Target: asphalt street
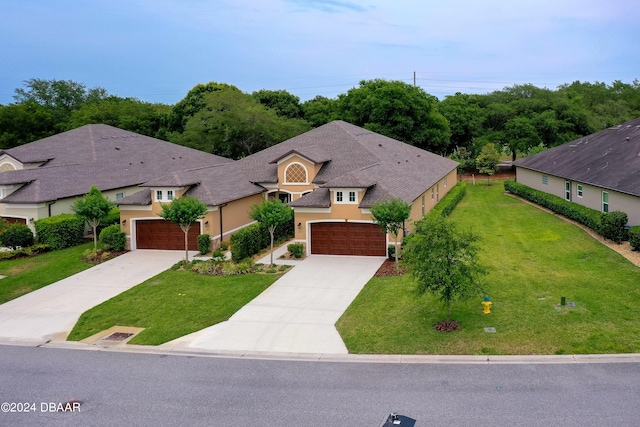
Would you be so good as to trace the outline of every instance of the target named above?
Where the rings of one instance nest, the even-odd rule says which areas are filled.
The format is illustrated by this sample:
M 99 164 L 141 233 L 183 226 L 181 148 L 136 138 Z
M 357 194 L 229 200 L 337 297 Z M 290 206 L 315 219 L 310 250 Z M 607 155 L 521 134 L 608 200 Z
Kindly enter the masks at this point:
M 394 411 L 417 420 L 415 426 L 636 426 L 640 417 L 640 363 L 490 364 L 417 364 L 286 361 L 89 351 L 17 346 L 0 346 L 0 425 L 23 426 L 179 425 L 210 426 L 381 426 L 389 413 Z

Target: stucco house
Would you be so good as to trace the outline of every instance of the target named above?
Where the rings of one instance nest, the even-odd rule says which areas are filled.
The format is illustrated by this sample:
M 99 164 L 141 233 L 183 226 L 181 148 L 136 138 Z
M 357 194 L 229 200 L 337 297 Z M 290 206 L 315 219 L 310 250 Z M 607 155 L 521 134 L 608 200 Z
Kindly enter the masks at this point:
M 398 197 L 412 204 L 410 221 L 419 219 L 437 203 L 457 181 L 456 162 L 342 121 L 335 121 L 235 162 L 174 172 L 143 183 L 143 190 L 120 200 L 121 220 L 131 248 L 179 249 L 183 244 L 183 233 L 158 217 L 162 204 L 182 195 L 196 196 L 209 207 L 206 216 L 190 230 L 190 245 L 195 249 L 196 236 L 201 233 L 209 234 L 216 245 L 237 230 L 254 222 L 248 216 L 249 207 L 266 198 L 278 198 L 294 208 L 295 240 L 304 243 L 308 254 L 329 254 L 385 256 L 389 239 L 373 221 L 369 208 L 377 201 Z
M 532 188 L 562 197 L 568 200 L 602 212 L 623 211 L 628 215 L 629 225 L 640 225 L 640 118 L 635 119 L 550 149 L 541 153 L 515 161 L 516 181 Z
M 456 162 L 404 143 L 342 121 L 334 121 L 238 161 L 248 180 L 264 188 L 268 197 L 276 197 L 288 203 L 294 209 L 295 240 L 305 244 L 307 254 L 324 254 L 386 256 L 389 239 L 373 221 L 370 210 L 373 203 L 398 197 L 413 206 L 407 228 L 411 228 L 411 222 L 422 218 L 457 182 Z
M 121 229 L 127 235 L 129 249 L 183 249 L 184 236 L 180 228 L 158 217 L 162 205 L 184 195 L 195 196 L 208 206 L 208 212 L 190 231 L 190 249 L 196 249 L 198 234 L 209 234 L 216 245 L 236 231 L 253 223 L 248 214 L 251 205 L 259 203 L 266 197 L 277 198 L 293 207 L 295 215 L 295 240 L 306 244 L 306 253 L 385 256 L 389 239 L 373 221 L 369 208 L 376 202 L 398 197 L 411 204 L 412 210 L 406 228 L 411 229 L 411 222 L 421 218 L 457 183 L 456 162 L 342 121 L 335 121 L 237 161 L 227 159 L 105 125 L 90 125 L 14 148 L 0 152 L 0 216 L 28 224 L 38 219 L 69 212 L 73 202 L 87 193 L 93 184 L 120 206 Z
M 170 172 L 196 167 L 233 163 L 232 160 L 145 136 L 106 125 L 95 124 L 85 126 L 13 148 L 0 151 L 0 215 L 10 221 L 31 225 L 36 220 L 64 213 L 71 213 L 70 207 L 78 197 L 83 197 L 94 184 L 111 200 L 116 201 L 140 190 L 139 185 Z

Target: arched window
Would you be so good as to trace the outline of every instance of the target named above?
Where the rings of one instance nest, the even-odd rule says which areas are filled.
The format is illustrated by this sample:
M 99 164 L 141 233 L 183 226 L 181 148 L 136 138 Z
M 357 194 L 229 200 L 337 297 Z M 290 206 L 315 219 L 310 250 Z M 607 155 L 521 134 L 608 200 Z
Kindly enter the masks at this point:
M 11 163 L 5 162 L 0 165 L 0 173 L 3 172 L 16 170 L 16 168 Z
M 307 170 L 302 164 L 298 163 L 292 163 L 286 168 L 285 173 L 285 183 L 307 183 Z

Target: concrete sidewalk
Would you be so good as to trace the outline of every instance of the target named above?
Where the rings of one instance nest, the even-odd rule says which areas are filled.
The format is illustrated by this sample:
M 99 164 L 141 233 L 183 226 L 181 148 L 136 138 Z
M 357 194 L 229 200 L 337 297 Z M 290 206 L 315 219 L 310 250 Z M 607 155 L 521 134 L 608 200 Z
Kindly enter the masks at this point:
M 334 325 L 343 313 L 384 261 L 382 257 L 362 257 L 313 255 L 297 263 L 295 267 L 248 304 L 233 315 L 229 320 L 164 344 L 165 348 L 185 348 L 227 351 L 246 351 L 294 353 L 348 354 L 347 349 Z
M 13 300 L 0 305 L 0 337 L 7 338 L 65 340 L 82 313 L 95 306 L 135 286 L 169 268 L 174 264 L 184 258 L 184 251 L 139 250 L 130 252 Z

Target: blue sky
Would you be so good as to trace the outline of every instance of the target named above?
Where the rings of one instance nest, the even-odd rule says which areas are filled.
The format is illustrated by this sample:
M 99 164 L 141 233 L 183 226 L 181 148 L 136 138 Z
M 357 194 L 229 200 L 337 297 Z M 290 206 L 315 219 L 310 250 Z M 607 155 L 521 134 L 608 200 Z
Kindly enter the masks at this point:
M 249 93 L 261 89 L 285 89 L 305 100 L 320 95 L 332 98 L 358 85 L 359 80 L 379 78 L 412 82 L 415 71 L 418 86 L 441 99 L 456 92 L 485 93 L 523 82 L 554 89 L 559 85 L 577 80 L 609 83 L 616 79 L 629 83 L 640 76 L 640 13 L 635 2 L 628 0 L 479 0 L 345 0 L 3 0 L 0 20 L 0 105 L 12 102 L 15 89 L 31 78 L 72 80 L 90 87 L 101 86 L 114 95 L 170 104 L 180 101 L 194 85 L 211 81 L 232 84 Z

